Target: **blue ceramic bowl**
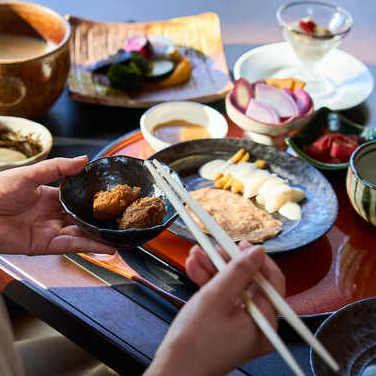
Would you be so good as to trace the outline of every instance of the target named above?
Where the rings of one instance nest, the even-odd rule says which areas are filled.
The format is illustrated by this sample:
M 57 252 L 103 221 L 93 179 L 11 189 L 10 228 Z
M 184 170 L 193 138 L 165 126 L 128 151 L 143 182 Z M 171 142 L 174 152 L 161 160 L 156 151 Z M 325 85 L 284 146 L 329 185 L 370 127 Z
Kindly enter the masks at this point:
M 145 166 L 143 160 L 124 156 L 116 156 L 98 159 L 86 165 L 83 171 L 77 175 L 65 178 L 60 187 L 60 201 L 63 208 L 72 218 L 77 225 L 92 239 L 105 243 L 117 248 L 126 249 L 133 248 L 143 244 L 156 237 L 176 219 L 177 213 L 163 193 L 156 185 L 153 178 Z M 110 189 L 119 184 L 142 187 L 142 197 L 146 196 L 159 197 L 166 202 L 166 213 L 161 224 L 153 227 L 142 229 L 137 228 L 119 229 L 116 223 L 97 221 L 93 216 L 92 203 L 96 192 Z M 172 176 L 179 181 L 178 174 L 172 172 Z

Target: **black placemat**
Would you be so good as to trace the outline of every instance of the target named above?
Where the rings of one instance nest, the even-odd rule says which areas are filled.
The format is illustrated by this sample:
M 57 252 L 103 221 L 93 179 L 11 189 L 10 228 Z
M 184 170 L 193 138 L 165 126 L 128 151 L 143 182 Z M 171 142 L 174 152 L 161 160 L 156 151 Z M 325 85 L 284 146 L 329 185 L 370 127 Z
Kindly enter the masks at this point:
M 95 265 L 75 254 L 70 254 L 65 256 L 82 268 L 99 278 L 116 290 L 122 294 L 133 300 L 146 309 L 150 311 L 166 322 L 171 322 L 177 312 L 176 307 L 164 299 L 154 292 L 137 283 L 127 279 L 102 267 Z M 183 272 L 177 270 L 163 261 L 146 253 L 140 249 L 134 249 L 130 250 L 120 250 L 119 253 L 127 263 L 141 275 L 147 279 L 170 293 L 179 297 L 184 300 L 188 300 L 196 290 L 196 286 L 187 278 Z

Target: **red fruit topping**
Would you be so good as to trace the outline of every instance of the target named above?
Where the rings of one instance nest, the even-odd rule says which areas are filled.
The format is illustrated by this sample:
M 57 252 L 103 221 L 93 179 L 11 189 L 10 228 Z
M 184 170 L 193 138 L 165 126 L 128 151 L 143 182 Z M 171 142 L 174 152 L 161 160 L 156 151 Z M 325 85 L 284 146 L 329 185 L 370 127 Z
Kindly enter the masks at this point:
M 349 159 L 354 150 L 356 149 L 359 144 L 357 136 L 353 135 L 345 135 L 338 133 L 332 133 L 321 136 L 318 140 L 313 143 L 304 147 L 306 153 L 313 158 L 323 162 L 332 163 L 339 163 L 348 162 Z
M 351 155 L 353 152 L 357 147 L 357 143 L 345 141 L 343 140 L 334 140 L 330 151 L 330 156 L 344 162 L 346 162 L 350 159 Z
M 312 19 L 308 18 L 304 18 L 299 21 L 299 28 L 305 32 L 311 34 L 313 34 L 314 33 L 317 26 L 315 22 Z

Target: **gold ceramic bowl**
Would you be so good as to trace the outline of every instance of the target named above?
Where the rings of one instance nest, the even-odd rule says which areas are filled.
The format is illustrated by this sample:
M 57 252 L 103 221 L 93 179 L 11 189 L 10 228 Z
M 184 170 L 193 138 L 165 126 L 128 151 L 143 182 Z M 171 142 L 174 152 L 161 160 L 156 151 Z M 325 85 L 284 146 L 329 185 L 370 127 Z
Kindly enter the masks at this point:
M 38 35 L 55 45 L 49 51 L 41 55 L 21 60 L 0 60 L 0 114 L 27 117 L 40 115 L 47 111 L 57 99 L 63 91 L 70 67 L 69 46 L 71 31 L 69 23 L 61 16 L 48 8 L 35 4 L 16 1 L 0 2 L 0 32 L 19 34 L 29 36 L 34 36 Z

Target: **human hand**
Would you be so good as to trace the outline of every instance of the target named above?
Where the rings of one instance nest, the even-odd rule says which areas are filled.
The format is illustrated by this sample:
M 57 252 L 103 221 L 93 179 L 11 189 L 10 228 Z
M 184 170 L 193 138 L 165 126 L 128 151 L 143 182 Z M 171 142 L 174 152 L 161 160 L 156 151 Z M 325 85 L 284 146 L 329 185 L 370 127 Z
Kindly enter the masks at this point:
M 39 254 L 59 254 L 75 252 L 113 253 L 114 249 L 108 246 L 89 239 L 73 224 L 68 215 L 64 213 L 60 205 L 58 188 L 51 187 L 46 185 L 66 176 L 77 174 L 83 169 L 88 160 L 86 156 L 82 156 L 73 159 L 63 158 L 50 159 L 36 164 L 4 171 L 0 173 L 0 231 L 1 247 L 0 252 L 34 255 Z
M 275 329 L 277 325 L 277 317 L 274 309 L 262 292 L 258 290 L 253 281 L 255 274 L 260 272 L 267 278 L 280 294 L 284 295 L 285 289 L 285 281 L 283 275 L 272 259 L 265 254 L 263 248 L 258 246 L 252 247 L 246 242 L 241 242 L 240 247 L 243 251 L 241 255 L 230 261 L 223 271 L 217 274 L 214 266 L 202 249 L 197 246 L 193 247 L 187 260 L 186 267 L 187 272 L 193 281 L 200 285 L 204 285 L 183 308 L 175 319 L 157 353 L 155 358 L 146 375 L 193 375 L 197 376 L 224 375 L 248 360 L 272 351 L 271 345 L 245 310 L 241 297 L 245 289 L 250 289 L 253 293 L 253 301 Z

